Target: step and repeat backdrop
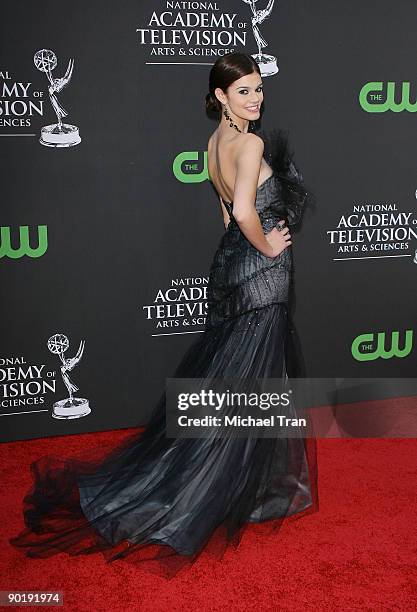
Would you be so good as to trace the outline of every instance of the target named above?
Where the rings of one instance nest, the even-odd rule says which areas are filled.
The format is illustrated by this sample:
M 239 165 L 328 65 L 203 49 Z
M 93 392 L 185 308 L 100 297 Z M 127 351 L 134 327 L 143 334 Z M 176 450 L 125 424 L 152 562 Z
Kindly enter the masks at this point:
M 3 6 L 1 25 L 0 86 L 1 208 L 0 268 L 1 272 L 0 440 L 6 441 L 144 425 L 182 355 L 204 328 L 208 274 L 211 258 L 225 229 L 217 197 L 208 179 L 206 144 L 217 123 L 204 114 L 210 67 L 219 56 L 235 50 L 253 54 L 261 66 L 265 95 L 262 128 L 286 128 L 295 158 L 317 202 L 293 236 L 295 298 L 293 316 L 300 337 L 308 377 L 412 377 L 416 375 L 417 179 L 415 28 L 417 9 L 415 0 L 334 2 L 330 0 L 225 0 L 217 2 L 151 0 L 74 0 L 70 3 L 21 0 Z

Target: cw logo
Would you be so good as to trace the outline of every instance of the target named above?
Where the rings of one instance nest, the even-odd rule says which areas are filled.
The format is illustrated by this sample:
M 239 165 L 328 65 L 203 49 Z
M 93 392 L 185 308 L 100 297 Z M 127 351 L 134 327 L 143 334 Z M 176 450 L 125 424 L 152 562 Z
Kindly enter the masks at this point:
M 16 259 L 23 257 L 25 255 L 32 258 L 41 257 L 46 251 L 48 246 L 47 233 L 47 225 L 40 225 L 38 228 L 38 245 L 35 249 L 30 246 L 29 230 L 29 226 L 19 226 L 20 238 L 20 244 L 18 248 L 13 249 L 11 242 L 10 227 L 6 226 L 2 226 L 0 229 L 0 258 L 5 257 Z
M 177 155 L 173 163 L 173 172 L 175 177 L 180 181 L 184 183 L 199 183 L 207 180 L 209 176 L 207 168 L 207 151 L 203 151 L 203 168 L 202 170 L 199 164 L 199 160 L 201 153 L 194 151 L 189 151 L 187 152 L 183 152 Z
M 405 343 L 402 349 L 399 348 L 399 331 L 393 331 L 391 334 L 391 347 L 386 351 L 386 336 L 385 332 L 381 332 L 377 333 L 377 338 L 375 344 L 375 333 L 367 333 L 357 336 L 354 340 L 351 347 L 352 356 L 359 361 L 371 361 L 379 358 L 388 359 L 395 357 L 403 358 L 409 355 L 412 349 L 413 341 L 413 330 L 406 330 L 405 335 Z
M 397 113 L 405 110 L 409 112 L 417 112 L 417 102 L 410 102 L 410 82 L 402 82 L 401 102 L 395 102 L 395 97 L 396 83 L 391 81 L 387 82 L 385 101 L 381 93 L 384 86 L 384 82 L 370 82 L 365 84 L 361 89 L 359 95 L 359 99 L 360 105 L 364 111 L 372 113 L 381 113 L 390 110 Z

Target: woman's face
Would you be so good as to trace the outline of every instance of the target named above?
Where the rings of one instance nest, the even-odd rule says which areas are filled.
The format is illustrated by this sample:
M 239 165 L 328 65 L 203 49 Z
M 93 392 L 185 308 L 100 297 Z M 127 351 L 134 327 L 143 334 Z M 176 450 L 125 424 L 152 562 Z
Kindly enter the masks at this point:
M 262 80 L 260 76 L 256 71 L 233 82 L 228 88 L 226 93 L 219 88 L 216 89 L 216 93 L 220 96 L 220 100 L 230 108 L 231 112 L 240 117 L 249 121 L 258 119 L 260 115 L 260 108 L 263 101 L 263 89 Z

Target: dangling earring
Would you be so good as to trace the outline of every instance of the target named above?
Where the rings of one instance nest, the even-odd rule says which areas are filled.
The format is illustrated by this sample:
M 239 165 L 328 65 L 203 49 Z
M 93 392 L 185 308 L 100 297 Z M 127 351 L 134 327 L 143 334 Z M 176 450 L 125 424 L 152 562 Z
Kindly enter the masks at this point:
M 225 108 L 223 112 L 226 119 L 227 120 L 230 122 L 230 127 L 234 127 L 238 132 L 242 133 L 242 130 L 234 123 L 227 110 L 227 106 L 225 104 Z

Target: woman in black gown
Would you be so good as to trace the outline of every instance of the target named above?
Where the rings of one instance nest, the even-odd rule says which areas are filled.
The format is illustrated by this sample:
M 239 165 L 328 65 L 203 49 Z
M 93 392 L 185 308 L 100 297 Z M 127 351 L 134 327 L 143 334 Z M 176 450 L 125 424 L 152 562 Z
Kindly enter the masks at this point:
M 208 543 L 238 542 L 245 524 L 266 522 L 275 530 L 284 518 L 294 514 L 298 517 L 318 509 L 315 438 L 218 437 L 214 434 L 206 438 L 166 437 L 166 395 L 164 390 L 144 431 L 129 436 L 116 448 L 106 453 L 97 448 L 76 457 L 59 458 L 45 455 L 32 464 L 33 486 L 24 499 L 25 529 L 9 542 L 24 549 L 28 557 L 47 557 L 62 551 L 72 555 L 102 552 L 108 562 L 128 556 L 130 561 L 165 558 L 177 562 L 193 561 Z M 289 152 L 285 135 L 279 129 L 270 133 L 254 132 L 254 121 L 259 118 L 263 95 L 259 67 L 252 57 L 245 54 L 233 53 L 220 58 L 211 69 L 206 105 L 208 110 L 218 112 L 221 120 L 208 145 L 209 173 L 220 199 L 226 227 L 211 264 L 208 291 L 208 308 L 205 330 L 186 352 L 172 378 L 195 378 L 202 381 L 214 378 L 257 379 L 303 375 L 301 357 L 290 313 L 292 266 L 291 242 L 288 226 L 298 222 L 309 195 Z

